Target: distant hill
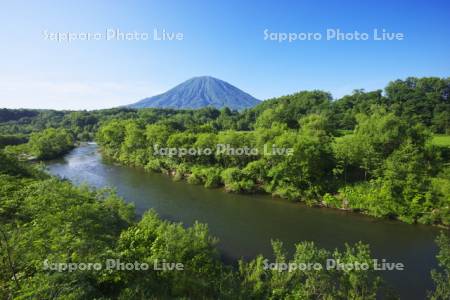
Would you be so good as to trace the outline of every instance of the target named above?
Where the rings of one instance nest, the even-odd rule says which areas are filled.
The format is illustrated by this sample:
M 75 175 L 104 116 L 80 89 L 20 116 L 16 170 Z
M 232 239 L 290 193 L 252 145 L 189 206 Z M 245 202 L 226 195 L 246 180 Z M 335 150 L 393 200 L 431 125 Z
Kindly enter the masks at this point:
M 206 107 L 213 107 L 218 108 L 227 107 L 231 109 L 241 110 L 242 109 L 252 107 L 260 103 L 260 101 L 232 85 L 224 81 L 209 76 L 193 77 L 162 94 L 146 98 L 128 106 L 132 108 L 144 108 L 148 107 L 186 109 L 196 109 Z

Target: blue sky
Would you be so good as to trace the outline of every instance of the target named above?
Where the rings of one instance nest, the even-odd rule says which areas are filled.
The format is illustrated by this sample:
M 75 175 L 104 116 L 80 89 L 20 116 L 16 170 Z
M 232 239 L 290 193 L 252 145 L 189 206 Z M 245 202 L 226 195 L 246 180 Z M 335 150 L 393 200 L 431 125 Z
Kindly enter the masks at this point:
M 383 88 L 389 80 L 411 76 L 450 76 L 450 1 L 384 1 L 222 1 L 103 1 L 3 1 L 0 5 L 0 34 L 2 41 L 0 49 L 0 107 L 19 108 L 91 109 L 111 107 L 130 103 L 162 92 L 193 76 L 209 75 L 225 80 L 260 99 L 265 99 L 304 90 L 319 89 L 331 92 L 335 98 L 359 88 L 370 90 Z M 270 32 L 318 32 L 324 34 L 327 29 L 339 29 L 343 32 L 366 32 L 371 35 L 374 29 L 403 33 L 406 37 L 401 41 L 344 41 L 327 40 L 283 42 L 264 40 L 264 29 Z M 108 29 L 118 29 L 122 32 L 147 32 L 153 35 L 153 29 L 184 33 L 181 41 L 134 40 L 130 41 L 102 40 L 59 42 L 46 39 L 43 32 L 104 33 Z

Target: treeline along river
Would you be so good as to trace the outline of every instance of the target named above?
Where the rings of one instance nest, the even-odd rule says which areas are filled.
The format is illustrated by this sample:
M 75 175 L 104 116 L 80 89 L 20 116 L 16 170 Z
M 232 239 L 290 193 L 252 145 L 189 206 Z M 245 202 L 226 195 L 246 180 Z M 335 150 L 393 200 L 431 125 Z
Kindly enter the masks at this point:
M 208 224 L 211 234 L 220 239 L 219 246 L 225 261 L 233 264 L 238 258 L 250 259 L 261 253 L 271 258 L 271 239 L 280 239 L 291 251 L 297 241 L 314 241 L 318 246 L 330 249 L 341 247 L 346 243 L 353 243 L 360 241 L 370 244 L 373 256 L 394 263 L 402 263 L 406 266 L 404 271 L 383 271 L 381 275 L 397 291 L 403 299 L 425 299 L 427 290 L 434 288 L 430 276 L 430 270 L 437 267 L 435 256 L 437 251 L 434 239 L 440 230 L 429 226 L 409 225 L 401 222 L 378 219 L 343 211 L 309 207 L 296 203 L 261 195 L 240 195 L 227 193 L 220 189 L 206 189 L 200 186 L 190 185 L 185 182 L 174 182 L 170 177 L 155 173 L 150 173 L 140 169 L 119 166 L 102 158 L 96 144 L 85 144 L 73 150 L 62 159 L 51 161 L 47 165 L 50 173 L 68 179 L 76 184 L 85 183 L 94 187 L 114 187 L 127 202 L 133 202 L 139 215 L 152 208 L 163 218 L 190 225 L 197 221 Z

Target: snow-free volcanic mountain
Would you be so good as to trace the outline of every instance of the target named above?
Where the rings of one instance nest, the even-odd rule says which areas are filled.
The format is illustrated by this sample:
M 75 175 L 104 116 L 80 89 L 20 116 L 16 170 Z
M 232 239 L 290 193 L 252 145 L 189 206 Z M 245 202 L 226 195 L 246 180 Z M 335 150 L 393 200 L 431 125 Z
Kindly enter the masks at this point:
M 137 108 L 155 107 L 160 108 L 195 109 L 206 107 L 213 107 L 218 108 L 227 107 L 231 109 L 241 110 L 242 109 L 252 107 L 261 102 L 260 101 L 232 85 L 224 81 L 208 76 L 195 77 L 180 84 L 162 94 L 147 98 L 133 104 L 128 107 Z

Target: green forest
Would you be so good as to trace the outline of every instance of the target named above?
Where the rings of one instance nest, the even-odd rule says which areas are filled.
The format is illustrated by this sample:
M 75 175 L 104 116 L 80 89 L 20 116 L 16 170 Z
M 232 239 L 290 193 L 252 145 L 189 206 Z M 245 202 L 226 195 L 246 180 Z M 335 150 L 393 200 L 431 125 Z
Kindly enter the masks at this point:
M 155 111 L 143 111 L 136 117 L 125 119 L 112 119 L 102 123 L 95 138 L 101 146 L 104 154 L 124 164 L 170 174 L 176 180 L 184 179 L 193 184 L 201 184 L 208 188 L 223 187 L 230 192 L 253 193 L 268 193 L 274 196 L 321 206 L 352 210 L 378 217 L 394 218 L 405 222 L 450 226 L 450 190 L 449 147 L 445 142 L 448 132 L 450 106 L 448 101 L 449 79 L 423 78 L 392 82 L 386 88 L 384 94 L 380 91 L 372 92 L 356 91 L 351 95 L 333 102 L 329 94 L 319 91 L 303 92 L 266 101 L 252 109 L 240 113 L 227 110 L 206 109 L 190 112 L 189 111 L 158 119 Z M 219 153 L 207 155 L 161 155 L 154 152 L 154 147 L 199 149 L 214 148 L 216 144 L 229 145 L 235 148 L 249 147 L 259 149 L 259 155 L 238 155 Z M 293 156 L 264 155 L 264 145 L 293 148 Z M 442 138 L 440 143 L 433 142 L 436 137 Z
M 317 270 L 297 270 L 293 272 L 281 272 L 277 269 L 264 269 L 265 259 L 262 255 L 250 261 L 239 261 L 238 267 L 224 264 L 216 247 L 218 240 L 208 234 L 208 225 L 197 223 L 187 228 L 180 224 L 161 220 L 155 212 L 150 209 L 138 222 L 132 205 L 127 204 L 110 189 L 93 190 L 85 186 L 77 187 L 68 182 L 50 176 L 41 170 L 39 165 L 30 165 L 19 161 L 12 155 L 0 153 L 0 263 L 2 271 L 0 275 L 0 298 L 5 299 L 162 299 L 170 298 L 189 299 L 376 299 L 380 297 L 395 297 L 395 292 L 384 283 L 372 267 L 366 270 L 325 269 Z M 357 262 L 370 264 L 371 255 L 369 246 L 361 243 L 346 246 L 341 250 L 330 251 L 319 248 L 312 242 L 299 242 L 290 260 L 280 241 L 272 241 L 274 261 L 280 264 L 299 264 L 306 261 L 322 263 L 331 258 L 347 263 Z M 46 261 L 71 263 L 103 262 L 106 258 L 119 260 L 125 263 L 144 262 L 151 264 L 156 260 L 163 259 L 182 263 L 185 269 L 181 272 L 171 272 L 160 270 L 135 270 L 79 269 L 73 272 L 44 267 Z M 429 291 L 429 299 L 447 299 L 450 294 L 450 239 L 442 233 L 437 240 L 440 250 L 437 258 L 442 269 L 430 272 L 435 284 L 435 291 Z
M 265 258 L 261 256 L 232 266 L 224 263 L 217 248 L 218 240 L 209 234 L 207 225 L 198 223 L 189 227 L 163 220 L 153 211 L 148 211 L 139 221 L 133 207 L 122 200 L 113 190 L 74 186 L 70 182 L 50 176 L 38 162 L 60 157 L 84 141 L 96 141 L 105 157 L 124 165 L 166 174 L 176 180 L 182 180 L 209 188 L 223 188 L 226 192 L 270 195 L 309 205 L 348 210 L 377 217 L 450 228 L 450 79 L 430 77 L 391 81 L 384 90 L 370 91 L 358 90 L 337 100 L 324 91 L 305 91 L 265 101 L 253 108 L 241 111 L 210 108 L 191 110 L 117 108 L 93 111 L 65 111 L 18 109 L 0 109 L 0 242 L 1 252 L 0 297 L 6 299 L 156 299 L 164 298 L 201 299 L 372 299 L 395 297 L 395 291 L 385 284 L 373 268 L 364 271 L 326 270 L 283 272 L 262 269 Z M 309 260 L 322 262 L 331 257 L 347 262 L 371 260 L 370 246 L 360 243 L 344 246 L 333 251 L 319 248 L 311 242 L 299 242 L 291 259 L 279 240 L 272 242 L 274 260 L 278 263 L 296 263 Z M 42 269 L 45 260 L 72 263 L 104 260 L 113 257 L 125 262 L 141 261 L 151 263 L 158 259 L 183 262 L 186 272 L 85 270 L 74 272 L 60 272 Z M 439 270 L 430 271 L 436 288 L 429 292 L 430 299 L 450 299 L 450 240 L 445 233 L 437 238 Z M 238 156 L 214 152 L 208 155 L 159 155 L 154 148 L 216 148 L 217 144 L 259 149 L 258 154 Z M 263 150 L 266 145 L 293 149 L 292 155 L 266 155 Z

